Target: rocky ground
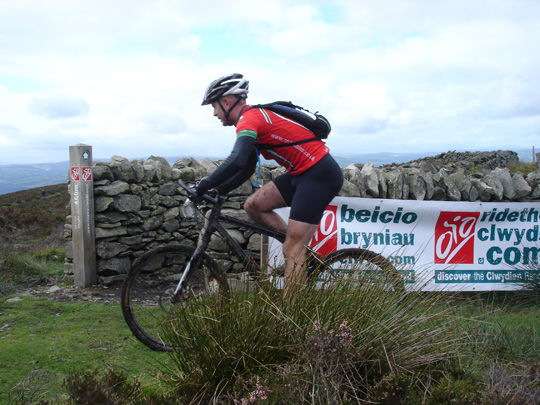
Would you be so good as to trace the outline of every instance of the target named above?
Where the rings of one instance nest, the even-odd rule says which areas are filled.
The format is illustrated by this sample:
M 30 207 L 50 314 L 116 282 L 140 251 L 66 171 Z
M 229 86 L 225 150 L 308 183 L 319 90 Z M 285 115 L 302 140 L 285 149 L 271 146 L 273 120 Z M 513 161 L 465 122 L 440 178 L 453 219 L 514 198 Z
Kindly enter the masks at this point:
M 80 301 L 86 301 L 104 303 L 120 303 L 120 290 L 121 284 L 119 283 L 109 286 L 93 286 L 84 288 L 71 285 L 67 286 L 54 284 L 48 285 L 33 286 L 17 294 L 12 298 L 8 299 L 7 302 L 12 302 L 20 300 L 25 296 L 44 297 L 48 299 L 61 302 Z

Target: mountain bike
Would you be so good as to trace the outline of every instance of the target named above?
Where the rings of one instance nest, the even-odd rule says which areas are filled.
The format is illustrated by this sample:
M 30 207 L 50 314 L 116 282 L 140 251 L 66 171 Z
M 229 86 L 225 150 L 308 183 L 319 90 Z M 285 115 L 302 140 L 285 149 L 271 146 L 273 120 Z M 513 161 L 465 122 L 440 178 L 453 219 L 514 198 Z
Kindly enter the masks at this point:
M 244 220 L 221 213 L 226 197 L 206 194 L 195 204 L 188 199 L 183 207 L 184 215 L 199 216 L 200 230 L 197 245 L 173 243 L 151 249 L 136 259 L 127 275 L 122 287 L 121 306 L 126 323 L 136 338 L 153 350 L 162 351 L 169 351 L 173 349 L 163 334 L 162 322 L 172 315 L 174 306 L 188 304 L 191 299 L 199 299 L 214 294 L 225 294 L 235 290 L 231 284 L 238 285 L 238 270 L 251 283 L 257 283 L 263 276 L 267 276 L 272 266 L 267 262 L 260 263 L 257 255 L 241 247 L 228 230 L 231 225 L 252 233 L 256 233 L 272 238 L 281 243 L 285 242 L 285 234 Z M 383 279 L 383 287 L 400 294 L 404 292 L 404 281 L 397 270 L 381 255 L 372 251 L 358 248 L 350 248 L 338 250 L 321 257 L 314 251 L 308 248 L 306 267 L 310 279 L 323 284 L 338 277 L 354 275 L 354 283 L 374 282 L 374 278 Z M 209 254 L 207 250 L 213 234 L 217 234 L 226 244 L 232 254 L 238 258 L 238 264 L 231 269 L 226 269 L 225 263 L 229 256 L 220 258 L 218 254 Z M 187 185 L 179 179 L 180 186 L 187 190 Z

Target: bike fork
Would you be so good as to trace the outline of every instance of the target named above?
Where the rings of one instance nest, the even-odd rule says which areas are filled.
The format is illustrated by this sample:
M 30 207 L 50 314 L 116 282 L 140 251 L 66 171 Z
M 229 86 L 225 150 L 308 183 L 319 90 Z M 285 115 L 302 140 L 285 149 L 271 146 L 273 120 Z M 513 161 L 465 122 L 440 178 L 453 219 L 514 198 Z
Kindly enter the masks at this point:
M 186 281 L 188 277 L 193 266 L 196 266 L 200 252 L 198 247 L 195 252 L 191 258 L 190 259 L 185 268 L 181 278 L 174 292 L 173 298 L 174 297 L 176 297 L 181 290 L 185 287 Z
M 174 301 L 178 295 L 185 287 L 189 276 L 192 269 L 196 267 L 201 259 L 201 255 L 203 254 L 210 242 L 212 233 L 214 232 L 214 228 L 213 224 L 215 223 L 218 212 L 219 211 L 215 208 L 208 212 L 205 218 L 204 224 L 200 232 L 196 249 L 186 266 L 179 282 L 174 292 L 173 299 Z

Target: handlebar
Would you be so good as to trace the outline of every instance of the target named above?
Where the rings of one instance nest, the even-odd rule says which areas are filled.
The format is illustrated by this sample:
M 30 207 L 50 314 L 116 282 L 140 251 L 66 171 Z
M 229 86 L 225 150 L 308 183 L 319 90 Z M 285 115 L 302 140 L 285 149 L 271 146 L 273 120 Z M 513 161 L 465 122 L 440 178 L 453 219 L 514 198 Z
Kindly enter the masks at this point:
M 203 200 L 212 204 L 218 204 L 222 198 L 222 197 L 218 195 L 216 197 L 212 197 L 206 193 L 201 196 L 201 200 Z M 189 187 L 182 179 L 178 179 L 178 182 L 181 187 L 186 190 L 190 188 Z

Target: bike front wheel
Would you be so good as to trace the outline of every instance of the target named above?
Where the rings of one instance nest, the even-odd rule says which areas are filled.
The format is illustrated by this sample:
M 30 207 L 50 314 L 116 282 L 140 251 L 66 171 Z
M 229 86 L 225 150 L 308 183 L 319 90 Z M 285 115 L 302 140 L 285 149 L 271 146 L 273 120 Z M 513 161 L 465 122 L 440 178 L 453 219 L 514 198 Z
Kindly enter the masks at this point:
M 219 293 L 220 290 L 227 289 L 226 279 L 215 262 L 207 254 L 203 253 L 198 262 L 198 266 L 191 268 L 184 288 L 175 294 L 179 282 L 189 262 L 195 251 L 195 247 L 186 245 L 174 244 L 152 249 L 136 259 L 125 280 L 122 288 L 121 305 L 124 318 L 128 326 L 136 338 L 150 348 L 159 351 L 171 351 L 173 347 L 167 340 L 163 331 L 164 322 L 170 320 L 173 313 L 173 306 L 182 304 L 192 299 L 196 299 L 209 295 Z
M 318 283 L 336 282 L 339 280 L 347 280 L 359 287 L 366 285 L 401 294 L 405 292 L 404 280 L 396 268 L 383 256 L 372 251 L 358 248 L 350 248 L 348 249 L 343 249 L 333 252 L 318 260 L 312 267 L 312 276 Z

